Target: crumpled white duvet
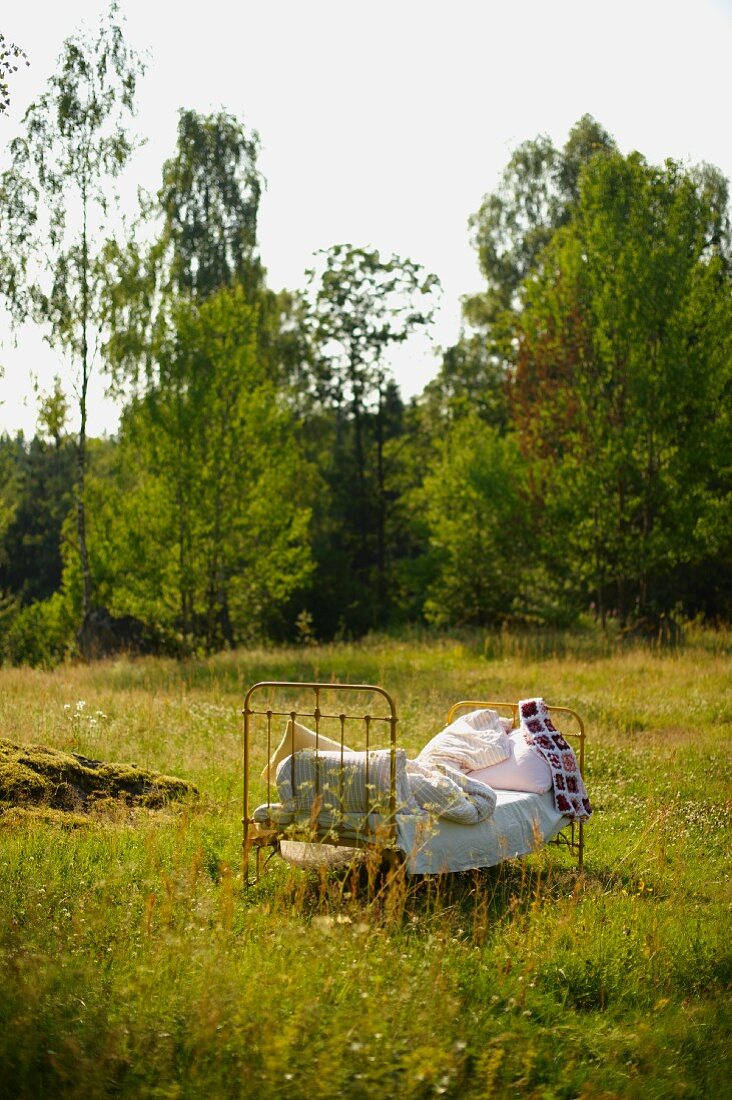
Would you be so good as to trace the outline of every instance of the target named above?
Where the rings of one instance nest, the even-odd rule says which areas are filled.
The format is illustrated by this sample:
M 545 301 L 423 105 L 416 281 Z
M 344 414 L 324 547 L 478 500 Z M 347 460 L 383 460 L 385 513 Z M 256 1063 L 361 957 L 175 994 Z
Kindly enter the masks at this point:
M 443 761 L 432 760 L 428 757 L 426 762 L 406 761 L 407 777 L 411 795 L 421 810 L 431 816 L 462 824 L 475 824 L 485 820 L 493 814 L 497 799 L 496 792 L 486 785 L 469 777 Z

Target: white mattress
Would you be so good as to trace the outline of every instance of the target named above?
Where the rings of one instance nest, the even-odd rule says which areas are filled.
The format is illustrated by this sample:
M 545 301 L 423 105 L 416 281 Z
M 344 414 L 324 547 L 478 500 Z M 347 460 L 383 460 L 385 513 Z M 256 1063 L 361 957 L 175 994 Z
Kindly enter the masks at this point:
M 496 807 L 492 817 L 477 824 L 466 825 L 419 815 L 397 815 L 398 845 L 405 855 L 408 874 L 433 874 L 462 871 L 495 865 L 506 859 L 528 854 L 540 847 L 568 823 L 567 819 L 555 810 L 552 791 L 542 795 L 520 792 L 498 790 Z M 297 866 L 308 867 L 345 862 L 359 855 L 358 849 L 283 840 L 281 847 L 282 857 Z M 268 808 L 261 807 L 255 813 L 255 819 Z

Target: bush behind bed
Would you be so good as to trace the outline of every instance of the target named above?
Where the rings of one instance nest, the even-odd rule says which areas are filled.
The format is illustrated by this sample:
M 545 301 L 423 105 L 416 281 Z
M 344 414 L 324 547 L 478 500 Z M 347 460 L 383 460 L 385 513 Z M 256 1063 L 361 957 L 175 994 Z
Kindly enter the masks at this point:
M 488 661 L 473 642 L 368 639 L 364 645 L 231 653 L 202 662 L 120 661 L 43 671 L 8 669 L 0 671 L 2 735 L 186 777 L 202 792 L 200 802 L 162 813 L 62 819 L 7 811 L 0 816 L 0 1096 L 370 1096 L 703 1097 L 722 1095 L 730 1075 L 729 814 L 731 694 L 728 673 L 729 634 L 667 652 L 638 646 L 606 657 L 508 652 Z M 588 827 L 586 876 L 579 879 L 568 856 L 554 849 L 486 872 L 439 881 L 369 881 L 296 872 L 275 861 L 258 887 L 244 893 L 239 871 L 241 706 L 246 687 L 259 678 L 332 678 L 380 682 L 395 694 L 406 748 L 414 751 L 440 724 L 455 698 L 485 695 L 511 699 L 535 693 L 576 708 L 588 721 L 587 781 L 597 814 Z

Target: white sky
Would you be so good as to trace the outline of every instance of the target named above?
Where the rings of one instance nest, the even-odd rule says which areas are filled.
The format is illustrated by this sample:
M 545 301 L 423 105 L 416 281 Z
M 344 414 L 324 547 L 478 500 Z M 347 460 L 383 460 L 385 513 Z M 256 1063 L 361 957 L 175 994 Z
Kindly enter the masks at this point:
M 367 0 L 208 0 L 203 4 L 154 0 L 120 0 L 129 41 L 152 54 L 139 99 L 138 128 L 149 140 L 133 166 L 135 182 L 155 191 L 163 162 L 174 150 L 178 107 L 231 111 L 261 133 L 260 167 L 269 182 L 260 207 L 260 250 L 272 289 L 301 287 L 313 252 L 344 241 L 410 257 L 438 275 L 445 290 L 431 345 L 420 340 L 404 348 L 394 368 L 404 396 L 419 392 L 438 367 L 434 347 L 454 342 L 460 330 L 460 296 L 479 290 L 481 282 L 466 223 L 486 192 L 493 189 L 515 145 L 544 132 L 561 146 L 574 122 L 587 111 L 607 128 L 625 153 L 638 148 L 653 163 L 671 157 L 692 163 L 708 160 L 732 178 L 732 130 L 729 117 L 732 46 L 732 0 Z M 0 157 L 23 112 L 53 70 L 63 39 L 84 20 L 93 30 L 105 5 L 98 0 L 30 1 L 8 7 L 0 17 L 3 34 L 26 49 L 32 65 L 14 76 L 10 118 L 0 118 Z M 31 330 L 20 332 L 18 349 L 12 349 L 9 327 L 0 314 L 0 360 L 7 374 L 0 382 L 0 430 L 33 432 L 37 413 L 30 372 L 47 391 L 56 372 L 70 388 L 71 373 Z M 97 376 L 92 387 L 89 429 L 93 435 L 116 429 L 116 408 L 103 398 L 104 380 Z

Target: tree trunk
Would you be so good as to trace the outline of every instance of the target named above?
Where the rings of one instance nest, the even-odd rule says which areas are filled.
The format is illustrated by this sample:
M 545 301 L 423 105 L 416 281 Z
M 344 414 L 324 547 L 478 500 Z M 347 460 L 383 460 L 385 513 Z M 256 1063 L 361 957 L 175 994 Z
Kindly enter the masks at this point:
M 84 396 L 81 405 L 81 427 L 79 435 L 77 454 L 77 474 L 76 497 L 77 527 L 78 547 L 82 573 L 82 618 L 85 619 L 91 609 L 92 601 L 92 587 L 91 572 L 86 537 L 86 522 L 84 497 L 86 468 L 86 400 Z M 82 392 L 86 392 L 86 374 L 82 386 Z
M 386 598 L 386 563 L 385 530 L 386 507 L 385 494 L 385 480 L 383 458 L 384 437 L 383 410 L 383 391 L 380 384 L 378 396 L 377 431 L 377 484 L 378 488 L 377 513 L 377 584 L 378 609 L 377 616 L 380 623 L 385 618 Z
M 88 250 L 86 189 L 82 188 L 83 212 L 82 263 L 82 344 L 81 348 L 82 368 L 82 377 L 80 399 L 80 426 L 77 455 L 77 476 L 76 499 L 78 545 L 82 574 L 82 618 L 86 619 L 92 604 L 92 579 L 86 537 L 85 493 L 87 396 L 90 369 L 89 365 L 87 329 L 89 317 L 89 259 Z
M 361 395 L 355 388 L 352 405 L 354 428 L 354 445 L 357 479 L 357 524 L 359 535 L 360 563 L 362 568 L 367 567 L 368 563 L 366 500 L 366 482 Z

